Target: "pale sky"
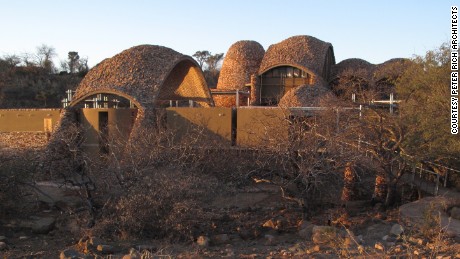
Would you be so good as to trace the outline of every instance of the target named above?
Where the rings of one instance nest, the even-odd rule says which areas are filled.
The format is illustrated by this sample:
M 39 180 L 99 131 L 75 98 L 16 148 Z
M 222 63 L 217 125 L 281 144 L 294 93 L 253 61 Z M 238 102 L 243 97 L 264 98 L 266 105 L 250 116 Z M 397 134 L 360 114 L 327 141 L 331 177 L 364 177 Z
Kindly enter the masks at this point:
M 166 0 L 162 1 L 134 0 L 127 1 L 115 0 L 82 0 L 76 1 L 54 0 L 0 0 L 0 22 L 1 26 L 0 55 L 11 54 L 33 53 L 39 45 L 44 44 L 54 47 L 58 54 L 55 65 L 59 65 L 59 60 L 66 59 L 68 51 L 78 51 L 81 57 L 88 57 L 90 67 L 130 47 L 143 44 L 162 45 L 187 55 L 192 55 L 199 50 L 208 50 L 214 53 L 225 53 L 232 44 L 239 40 L 256 40 L 266 49 L 271 45 L 295 35 L 309 35 L 333 44 L 337 63 L 346 58 L 361 58 L 373 63 L 381 63 L 389 59 L 398 57 L 409 58 L 415 54 L 422 55 L 448 41 L 450 36 L 450 5 L 460 5 L 460 0 L 401 0 L 397 1 L 331 0 L 326 1 L 296 0 L 285 1 L 259 0 Z

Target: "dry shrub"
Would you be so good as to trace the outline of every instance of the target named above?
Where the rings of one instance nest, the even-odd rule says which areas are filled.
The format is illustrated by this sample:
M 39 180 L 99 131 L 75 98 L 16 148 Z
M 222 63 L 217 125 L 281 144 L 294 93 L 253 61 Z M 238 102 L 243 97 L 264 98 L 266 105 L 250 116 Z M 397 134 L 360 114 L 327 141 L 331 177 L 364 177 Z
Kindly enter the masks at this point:
M 223 189 L 221 181 L 209 172 L 213 172 L 210 168 L 214 165 L 212 153 L 217 149 L 211 147 L 213 142 L 206 138 L 200 128 L 192 129 L 180 139 L 171 132 L 163 128 L 146 128 L 138 131 L 129 143 L 120 143 L 111 146 L 124 147 L 125 151 L 121 157 L 116 156 L 115 152 L 108 157 L 106 162 L 117 166 L 112 166 L 92 177 L 93 180 L 99 182 L 99 186 L 108 186 L 102 192 L 105 198 L 99 197 L 99 203 L 104 205 L 100 211 L 94 232 L 99 235 L 120 238 L 142 238 L 140 237 L 192 240 L 199 234 L 211 231 L 210 220 L 213 215 L 212 210 L 206 209 L 211 197 Z M 118 163 L 111 163 L 114 159 Z M 109 177 L 114 174 L 118 177 Z
M 16 215 L 14 214 L 20 211 L 24 214 L 26 207 L 26 201 L 25 196 L 27 193 L 27 187 L 32 185 L 32 181 L 34 178 L 34 174 L 36 166 L 35 159 L 36 153 L 27 151 L 11 149 L 8 154 L 0 153 L 0 216 Z
M 107 205 L 101 216 L 104 220 L 101 224 L 97 225 L 96 229 L 100 234 L 124 238 L 140 237 L 186 239 L 191 240 L 198 234 L 209 229 L 208 224 L 211 214 L 202 209 L 216 190 L 217 180 L 202 174 L 171 169 L 153 169 L 149 171 L 145 171 L 139 175 L 137 181 L 132 181 L 129 185 L 125 186 L 122 194 Z

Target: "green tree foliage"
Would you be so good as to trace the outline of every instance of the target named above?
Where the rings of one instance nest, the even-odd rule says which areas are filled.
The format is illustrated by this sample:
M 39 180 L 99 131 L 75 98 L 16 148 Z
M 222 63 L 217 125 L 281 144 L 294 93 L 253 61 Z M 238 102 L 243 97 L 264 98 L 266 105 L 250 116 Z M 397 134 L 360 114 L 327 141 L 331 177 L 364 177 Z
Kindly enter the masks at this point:
M 406 149 L 409 154 L 416 156 L 418 160 L 424 160 L 448 162 L 453 159 L 458 158 L 460 153 L 460 145 L 459 136 L 450 134 L 450 53 L 448 44 L 443 44 L 437 49 L 428 51 L 425 56 L 417 56 L 397 81 L 397 88 L 398 98 L 403 100 L 400 106 L 400 112 L 402 120 L 405 123 L 408 130 L 405 142 Z
M 211 55 L 209 51 L 205 50 L 203 51 L 198 51 L 193 54 L 194 59 L 195 58 L 202 69 L 203 70 L 204 70 L 204 66 L 207 60 Z
M 220 63 L 225 55 L 223 53 L 211 54 L 212 53 L 206 50 L 205 50 L 203 51 L 198 51 L 192 56 L 195 58 L 202 69 L 207 83 L 210 88 L 215 88 L 217 85 L 218 78 L 220 73 Z

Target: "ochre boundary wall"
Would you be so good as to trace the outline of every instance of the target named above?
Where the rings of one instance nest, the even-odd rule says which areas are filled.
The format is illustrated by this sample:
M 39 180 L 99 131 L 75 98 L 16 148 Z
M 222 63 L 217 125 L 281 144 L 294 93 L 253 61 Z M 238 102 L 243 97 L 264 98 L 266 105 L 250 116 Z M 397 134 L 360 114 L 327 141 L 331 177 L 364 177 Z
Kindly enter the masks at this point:
M 0 132 L 51 132 L 60 120 L 61 109 L 0 109 Z

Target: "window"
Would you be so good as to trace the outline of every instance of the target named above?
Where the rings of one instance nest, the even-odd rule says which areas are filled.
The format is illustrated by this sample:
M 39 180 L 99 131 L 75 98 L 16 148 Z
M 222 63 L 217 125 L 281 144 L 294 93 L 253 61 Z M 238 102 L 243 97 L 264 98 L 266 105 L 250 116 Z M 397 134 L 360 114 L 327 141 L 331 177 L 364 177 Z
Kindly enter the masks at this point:
M 286 77 L 291 78 L 293 77 L 293 67 L 287 67 L 286 72 Z
M 272 77 L 272 71 L 274 70 L 271 70 L 267 71 L 264 75 L 265 77 L 270 78 Z
M 273 71 L 273 77 L 280 77 L 280 68 L 277 68 L 270 70 Z
M 293 77 L 298 78 L 300 77 L 300 70 L 298 68 L 294 68 L 293 71 Z
M 264 78 L 309 78 L 309 77 L 308 73 L 298 68 L 287 66 L 280 66 L 282 67 L 277 67 L 267 71 L 263 75 Z
M 301 77 L 304 78 L 308 78 L 308 74 L 304 71 L 302 69 L 301 73 Z

